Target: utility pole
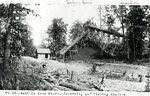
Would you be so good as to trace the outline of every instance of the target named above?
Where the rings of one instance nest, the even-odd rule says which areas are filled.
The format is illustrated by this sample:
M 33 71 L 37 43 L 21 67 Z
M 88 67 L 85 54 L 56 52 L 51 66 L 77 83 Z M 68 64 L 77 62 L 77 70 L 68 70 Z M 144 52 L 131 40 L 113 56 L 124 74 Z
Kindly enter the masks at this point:
M 102 27 L 102 5 L 100 5 L 99 8 L 99 12 L 100 14 L 99 13 L 100 21 L 100 30 Z M 101 46 L 101 53 L 100 51 L 101 55 L 100 55 L 102 58 L 103 54 L 103 48 Z M 104 35 L 104 34 L 102 31 L 101 34 L 100 32 L 102 39 Z
M 102 21 L 101 15 L 102 11 L 101 13 L 101 4 L 99 8 L 100 16 L 100 30 L 102 25 L 101 23 Z

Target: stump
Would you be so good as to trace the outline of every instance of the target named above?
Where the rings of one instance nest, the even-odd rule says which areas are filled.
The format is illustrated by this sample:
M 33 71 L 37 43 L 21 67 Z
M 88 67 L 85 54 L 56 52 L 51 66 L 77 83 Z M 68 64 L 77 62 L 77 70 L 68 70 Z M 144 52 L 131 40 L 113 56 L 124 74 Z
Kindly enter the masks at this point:
M 93 64 L 92 68 L 92 72 L 95 73 L 96 71 L 96 64 Z
M 95 73 L 97 71 L 96 68 L 98 66 L 102 66 L 106 63 L 95 62 L 91 63 L 93 64 L 92 68 L 92 72 Z
M 77 76 L 76 72 L 72 71 L 71 74 L 71 80 L 75 82 L 78 80 L 78 76 Z

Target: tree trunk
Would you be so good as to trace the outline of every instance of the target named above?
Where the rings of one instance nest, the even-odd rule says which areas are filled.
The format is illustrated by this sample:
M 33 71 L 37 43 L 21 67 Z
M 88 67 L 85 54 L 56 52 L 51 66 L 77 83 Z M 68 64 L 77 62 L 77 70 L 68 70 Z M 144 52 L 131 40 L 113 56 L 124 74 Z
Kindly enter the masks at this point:
M 125 52 L 127 52 L 127 47 L 125 48 L 124 49 L 125 45 L 125 38 L 123 38 L 123 49 L 124 47 L 123 54 L 123 58 L 125 56 Z M 122 28 L 123 36 L 125 36 L 124 30 L 123 19 L 123 14 L 121 17 L 122 19 L 121 24 Z
M 71 91 L 73 90 L 62 86 L 57 85 L 53 85 L 47 81 L 45 80 L 41 80 L 41 82 L 42 82 L 46 85 L 48 85 L 50 89 L 52 89 L 56 88 L 63 91 Z
M 149 59 L 150 57 L 150 31 L 149 33 Z
M 12 4 L 9 5 L 8 13 L 8 17 L 6 27 L 5 29 L 6 31 L 5 39 L 6 37 L 5 41 L 4 52 L 4 58 L 3 69 L 7 68 L 8 65 L 9 67 L 9 63 L 10 59 L 9 61 L 10 57 L 10 39 L 11 35 L 10 37 L 11 26 L 10 26 L 12 21 L 12 17 L 13 9 L 14 5 Z
M 10 34 L 8 30 L 7 29 L 6 34 L 5 44 L 4 53 L 4 64 L 3 62 L 4 66 L 3 64 L 4 70 L 8 65 L 9 67 L 9 63 L 10 53 Z M 8 29 L 9 29 L 9 28 L 8 27 Z

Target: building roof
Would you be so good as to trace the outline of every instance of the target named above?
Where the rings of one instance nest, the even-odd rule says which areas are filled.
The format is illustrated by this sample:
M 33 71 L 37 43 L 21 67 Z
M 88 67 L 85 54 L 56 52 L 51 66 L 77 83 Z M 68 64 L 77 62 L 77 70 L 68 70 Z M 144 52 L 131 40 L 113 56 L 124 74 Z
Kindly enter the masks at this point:
M 37 48 L 37 53 L 40 54 L 50 54 L 50 52 L 51 54 L 50 49 L 46 48 Z
M 60 49 L 60 54 L 64 54 L 72 47 L 85 36 L 88 32 L 84 32 L 81 34 L 82 35 L 78 37 L 72 42 L 67 46 L 65 46 L 61 51 Z
M 109 31 L 107 30 L 109 29 L 99 28 L 95 26 L 93 26 L 87 25 L 89 26 L 85 26 L 87 27 L 94 30 L 97 29 L 95 30 L 102 31 L 104 33 L 105 33 L 116 36 L 126 38 L 126 36 L 124 36 L 124 35 L 120 33 L 115 30 L 111 29 L 113 30 Z

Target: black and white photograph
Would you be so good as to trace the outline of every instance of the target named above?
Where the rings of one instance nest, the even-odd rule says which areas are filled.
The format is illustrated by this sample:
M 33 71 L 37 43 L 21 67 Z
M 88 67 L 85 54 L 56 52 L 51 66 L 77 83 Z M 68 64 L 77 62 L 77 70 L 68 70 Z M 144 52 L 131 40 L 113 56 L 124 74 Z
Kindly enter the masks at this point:
M 75 91 L 120 92 L 150 92 L 150 4 L 143 5 L 137 4 L 126 4 L 128 3 L 112 4 L 92 3 L 91 0 L 64 0 L 64 3 L 58 2 L 40 3 L 34 2 L 36 3 L 0 3 L 0 90 L 23 90 L 54 91 Z M 116 96 L 124 96 L 122 95 L 113 95 Z M 102 95 L 94 95 L 98 96 Z

